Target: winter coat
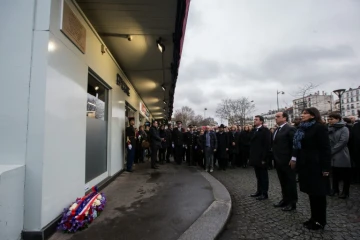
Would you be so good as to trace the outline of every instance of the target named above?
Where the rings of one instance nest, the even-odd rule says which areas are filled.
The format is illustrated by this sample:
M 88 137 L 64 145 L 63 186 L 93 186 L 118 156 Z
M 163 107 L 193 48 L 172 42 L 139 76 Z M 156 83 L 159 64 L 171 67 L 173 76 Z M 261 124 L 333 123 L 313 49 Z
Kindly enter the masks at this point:
M 328 128 L 324 125 L 320 123 L 315 123 L 314 125 L 304 131 L 304 137 L 301 141 L 301 149 L 293 151 L 294 156 L 297 158 L 296 163 L 298 174 L 299 183 L 300 191 L 304 192 L 310 195 L 326 196 L 327 192 L 328 177 L 323 176 L 323 172 L 329 172 L 331 159 L 331 150 L 328 131 Z
M 351 167 L 351 163 L 349 151 L 347 145 L 349 138 L 349 131 L 347 127 L 345 126 L 345 122 L 340 122 L 328 127 L 329 128 L 329 135 L 331 150 L 331 166 L 334 167 L 349 168 Z
M 250 146 L 250 150 L 249 165 L 251 166 L 258 167 L 267 168 L 267 158 L 269 151 L 271 147 L 271 132 L 266 128 L 262 126 L 262 127 L 254 129 L 251 138 Z
M 222 159 L 227 159 L 228 157 L 228 150 L 225 149 L 229 149 L 229 141 L 228 134 L 224 132 L 220 133 L 219 131 L 217 134 L 216 132 L 217 144 L 218 145 L 216 154 L 217 158 Z

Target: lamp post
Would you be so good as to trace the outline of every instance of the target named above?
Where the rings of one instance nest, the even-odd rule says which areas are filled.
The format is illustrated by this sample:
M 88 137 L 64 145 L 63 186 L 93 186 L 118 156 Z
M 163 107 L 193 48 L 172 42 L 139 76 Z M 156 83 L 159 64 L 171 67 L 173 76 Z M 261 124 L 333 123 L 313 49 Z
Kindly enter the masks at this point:
M 279 99 L 278 95 L 281 94 L 285 94 L 285 92 L 283 91 L 278 91 L 277 89 L 277 108 L 279 112 Z
M 205 119 L 207 108 L 204 108 L 204 119 Z
M 347 90 L 345 89 L 338 89 L 333 91 L 339 98 L 340 114 L 342 117 L 342 97 L 343 93 Z

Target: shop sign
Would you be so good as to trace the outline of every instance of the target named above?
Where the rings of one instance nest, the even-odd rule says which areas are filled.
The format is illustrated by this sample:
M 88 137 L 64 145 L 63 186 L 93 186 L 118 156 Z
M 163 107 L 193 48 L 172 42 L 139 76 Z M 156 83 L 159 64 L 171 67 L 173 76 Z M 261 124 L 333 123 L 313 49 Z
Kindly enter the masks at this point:
M 145 104 L 142 103 L 144 102 L 140 102 L 140 113 L 147 118 L 151 117 L 150 116 L 150 114 L 145 105 Z
M 118 73 L 117 76 L 116 84 L 121 87 L 121 88 L 124 92 L 125 94 L 126 92 L 127 96 L 130 96 L 130 89 L 123 79 L 121 77 Z

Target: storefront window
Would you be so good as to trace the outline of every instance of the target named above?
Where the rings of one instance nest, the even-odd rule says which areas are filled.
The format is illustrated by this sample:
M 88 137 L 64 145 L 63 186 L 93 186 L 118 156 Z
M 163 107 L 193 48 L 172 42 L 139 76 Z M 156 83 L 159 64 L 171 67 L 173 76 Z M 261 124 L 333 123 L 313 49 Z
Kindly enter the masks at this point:
M 87 117 L 98 119 L 106 121 L 107 119 L 107 108 L 106 104 L 107 94 L 107 89 L 101 84 L 97 80 L 91 73 L 89 73 L 88 80 L 87 106 Z

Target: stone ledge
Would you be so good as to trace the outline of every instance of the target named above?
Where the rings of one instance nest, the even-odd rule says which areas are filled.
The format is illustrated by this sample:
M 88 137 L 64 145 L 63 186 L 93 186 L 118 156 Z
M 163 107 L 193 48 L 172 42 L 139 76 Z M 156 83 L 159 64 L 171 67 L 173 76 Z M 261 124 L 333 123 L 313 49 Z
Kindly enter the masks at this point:
M 216 179 L 211 175 L 205 172 L 202 172 L 203 177 L 208 180 L 212 188 L 214 197 L 214 201 L 202 215 L 180 236 L 179 240 L 212 240 L 217 238 L 224 228 L 226 224 L 229 219 L 231 213 L 232 203 L 230 195 L 227 189 Z

